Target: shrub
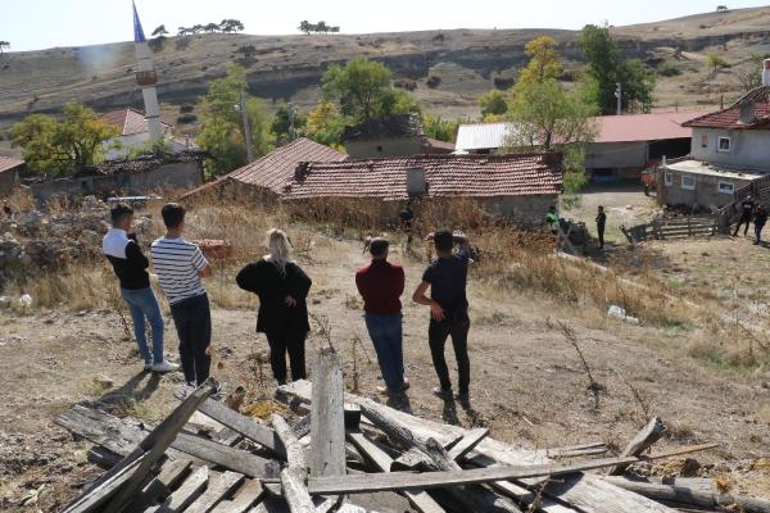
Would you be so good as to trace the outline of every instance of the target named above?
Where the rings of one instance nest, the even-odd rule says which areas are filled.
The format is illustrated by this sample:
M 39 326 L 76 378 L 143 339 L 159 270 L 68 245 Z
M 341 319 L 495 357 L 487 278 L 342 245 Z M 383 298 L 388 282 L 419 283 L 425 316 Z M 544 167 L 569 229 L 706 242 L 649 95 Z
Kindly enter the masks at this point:
M 407 77 L 395 79 L 393 83 L 394 87 L 404 89 L 408 91 L 413 91 L 417 89 L 417 85 L 416 81 L 412 79 Z
M 196 122 L 198 118 L 195 114 L 191 113 L 186 113 L 179 115 L 177 118 L 177 122 L 180 124 L 192 124 Z
M 498 89 L 503 90 L 508 90 L 513 86 L 515 82 L 514 78 L 504 76 L 500 76 L 493 79 L 494 86 Z
M 426 84 L 427 86 L 432 89 L 438 87 L 441 83 L 441 78 L 435 75 L 432 75 L 427 79 Z

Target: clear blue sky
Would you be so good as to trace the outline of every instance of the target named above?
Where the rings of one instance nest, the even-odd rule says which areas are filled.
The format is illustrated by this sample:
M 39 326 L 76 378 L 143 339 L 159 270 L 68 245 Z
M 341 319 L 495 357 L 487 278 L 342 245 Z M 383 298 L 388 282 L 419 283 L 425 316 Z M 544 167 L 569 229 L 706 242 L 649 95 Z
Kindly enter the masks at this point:
M 743 0 L 736 1 L 708 0 L 535 0 L 385 0 L 137 0 L 137 5 L 146 33 L 161 24 L 174 31 L 180 26 L 218 22 L 225 18 L 237 18 L 244 22 L 248 34 L 294 34 L 299 23 L 303 18 L 312 21 L 324 20 L 331 24 L 341 26 L 343 33 L 465 28 L 555 28 L 578 29 L 588 23 L 608 22 L 617 25 L 656 21 L 685 15 L 714 11 L 717 4 L 725 3 L 731 8 L 762 6 L 767 2 Z M 59 46 L 73 46 L 130 40 L 132 33 L 130 0 L 0 0 L 0 39 L 11 42 L 13 52 Z

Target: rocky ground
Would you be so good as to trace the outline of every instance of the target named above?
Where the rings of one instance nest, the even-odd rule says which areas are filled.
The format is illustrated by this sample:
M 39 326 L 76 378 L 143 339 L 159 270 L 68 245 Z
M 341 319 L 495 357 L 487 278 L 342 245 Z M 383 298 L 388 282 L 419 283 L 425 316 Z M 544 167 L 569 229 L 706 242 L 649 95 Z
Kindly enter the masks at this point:
M 760 367 L 751 372 L 716 367 L 687 352 L 692 326 L 633 326 L 607 319 L 603 312 L 556 303 L 536 293 L 512 293 L 471 277 L 472 327 L 470 342 L 473 379 L 471 408 L 447 406 L 430 395 L 435 378 L 427 345 L 428 311 L 405 300 L 405 353 L 407 372 L 413 384 L 407 399 L 396 405 L 421 416 L 469 426 L 490 425 L 495 437 L 529 447 L 555 447 L 601 440 L 617 449 L 653 414 L 661 416 L 670 429 L 661 447 L 710 442 L 720 442 L 720 449 L 695 456 L 695 462 L 676 461 L 639 470 L 659 474 L 724 475 L 737 490 L 770 498 L 770 463 L 767 450 L 770 414 L 770 372 Z M 0 310 L 0 458 L 0 508 L 4 511 L 54 511 L 77 492 L 77 487 L 99 470 L 86 462 L 87 444 L 54 425 L 51 419 L 75 402 L 99 400 L 118 415 L 128 414 L 150 421 L 162 418 L 175 403 L 172 395 L 179 382 L 179 375 L 155 376 L 142 372 L 135 347 L 115 309 L 77 311 L 64 305 L 54 309 Z M 373 351 L 367 337 L 352 272 L 367 260 L 356 243 L 329 241 L 300 261 L 314 280 L 310 301 L 314 329 L 308 344 L 310 355 L 330 338 L 344 356 L 347 387 L 370 395 L 381 381 Z M 268 366 L 260 364 L 267 342 L 254 334 L 253 300 L 243 292 L 231 291 L 229 308 L 214 307 L 214 375 L 228 386 L 245 385 L 250 389 L 249 402 L 271 395 L 272 389 Z M 567 342 L 557 320 L 570 325 L 595 377 L 603 388 L 597 398 L 588 390 L 589 382 L 573 346 Z M 417 285 L 423 264 L 397 254 L 392 258 L 406 261 L 408 293 Z M 167 317 L 167 352 L 173 355 L 176 342 L 172 321 Z M 236 269 L 223 270 L 209 285 L 231 282 Z

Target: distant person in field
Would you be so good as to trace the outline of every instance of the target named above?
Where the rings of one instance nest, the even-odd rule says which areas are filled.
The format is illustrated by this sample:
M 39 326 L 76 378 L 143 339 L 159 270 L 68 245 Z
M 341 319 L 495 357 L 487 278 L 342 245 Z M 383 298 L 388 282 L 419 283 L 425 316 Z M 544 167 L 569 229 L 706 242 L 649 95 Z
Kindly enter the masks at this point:
M 457 399 L 464 404 L 469 403 L 470 364 L 467 347 L 467 342 L 470 324 L 466 291 L 468 266 L 471 258 L 471 249 L 468 239 L 461 235 L 454 235 L 451 231 L 443 230 L 428 235 L 426 241 L 433 241 L 438 257 L 424 272 L 422 281 L 413 294 L 413 299 L 416 303 L 430 307 L 431 315 L 429 330 L 429 342 L 432 358 L 440 385 L 432 390 L 435 395 L 445 400 L 451 400 L 454 396 L 444 352 L 447 338 L 451 337 L 458 368 L 458 392 Z M 456 244 L 459 250 L 454 254 L 453 249 Z M 430 288 L 430 298 L 425 294 Z
M 599 249 L 602 250 L 604 249 L 605 241 L 604 237 L 607 218 L 605 211 L 603 206 L 598 206 L 598 213 L 596 219 L 597 230 L 599 243 Z
M 305 350 L 305 342 L 310 329 L 307 305 L 307 298 L 313 282 L 292 258 L 292 247 L 286 233 L 277 229 L 271 229 L 267 234 L 268 254 L 257 261 L 247 265 L 237 274 L 236 281 L 241 289 L 254 293 L 259 297 L 259 307 L 256 331 L 266 335 L 271 353 L 270 359 L 273 375 L 279 385 L 286 384 L 288 376 L 286 358 L 288 352 L 291 371 L 291 376 L 294 381 L 306 378 Z
M 392 396 L 402 394 L 408 387 L 408 380 L 404 377 L 402 321 L 402 306 L 400 298 L 404 291 L 405 283 L 405 274 L 402 266 L 388 262 L 389 248 L 389 241 L 383 238 L 374 238 L 370 243 L 369 249 L 372 257 L 371 264 L 357 271 L 355 279 L 358 290 L 364 300 L 365 322 L 376 353 L 385 386 L 377 386 L 378 392 Z
M 167 231 L 164 236 L 154 241 L 151 248 L 152 262 L 161 287 L 169 303 L 179 340 L 179 353 L 187 389 L 201 385 L 209 378 L 211 359 L 209 352 L 212 331 L 209 299 L 201 279 L 212 275 L 212 270 L 199 247 L 184 239 L 186 210 L 180 204 L 168 203 L 162 207 L 161 214 Z
M 400 224 L 401 222 L 401 228 L 407 236 L 407 250 L 411 250 L 413 227 L 414 214 L 409 201 L 404 208 L 399 214 Z
M 748 195 L 740 204 L 741 217 L 732 236 L 737 236 L 742 225 L 745 224 L 744 237 L 747 236 L 750 224 L 752 221 L 756 207 L 756 203 L 752 195 Z
M 754 216 L 755 238 L 756 236 L 755 245 L 761 245 L 761 233 L 768 220 L 768 212 L 764 205 L 759 204 L 756 209 Z
M 143 254 L 133 227 L 133 211 L 130 207 L 120 204 L 111 210 L 112 227 L 103 238 L 102 252 L 110 262 L 119 281 L 121 296 L 128 307 L 133 321 L 134 332 L 146 370 L 162 373 L 178 370 L 179 366 L 168 362 L 164 357 L 164 323 L 160 308 L 151 286 L 147 269 L 150 261 Z M 152 352 L 149 348 L 146 336 L 146 320 L 150 323 L 152 335 Z

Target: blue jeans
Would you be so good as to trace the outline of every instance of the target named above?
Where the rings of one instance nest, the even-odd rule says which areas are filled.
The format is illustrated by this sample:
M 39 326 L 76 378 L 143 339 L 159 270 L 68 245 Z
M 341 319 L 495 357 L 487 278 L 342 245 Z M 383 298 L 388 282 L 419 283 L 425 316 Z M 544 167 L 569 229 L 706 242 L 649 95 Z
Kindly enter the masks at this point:
M 163 345 L 164 323 L 160 308 L 152 289 L 148 288 L 133 290 L 121 288 L 121 294 L 124 300 L 128 305 L 133 322 L 135 335 L 141 356 L 145 362 L 150 364 L 162 362 L 164 358 Z M 145 325 L 145 318 L 149 321 L 152 331 L 152 338 L 153 346 L 151 354 L 147 343 Z
M 384 315 L 366 313 L 365 318 L 367 328 L 375 349 L 383 378 L 389 391 L 397 392 L 402 390 L 404 386 L 404 373 L 402 339 L 402 313 Z

